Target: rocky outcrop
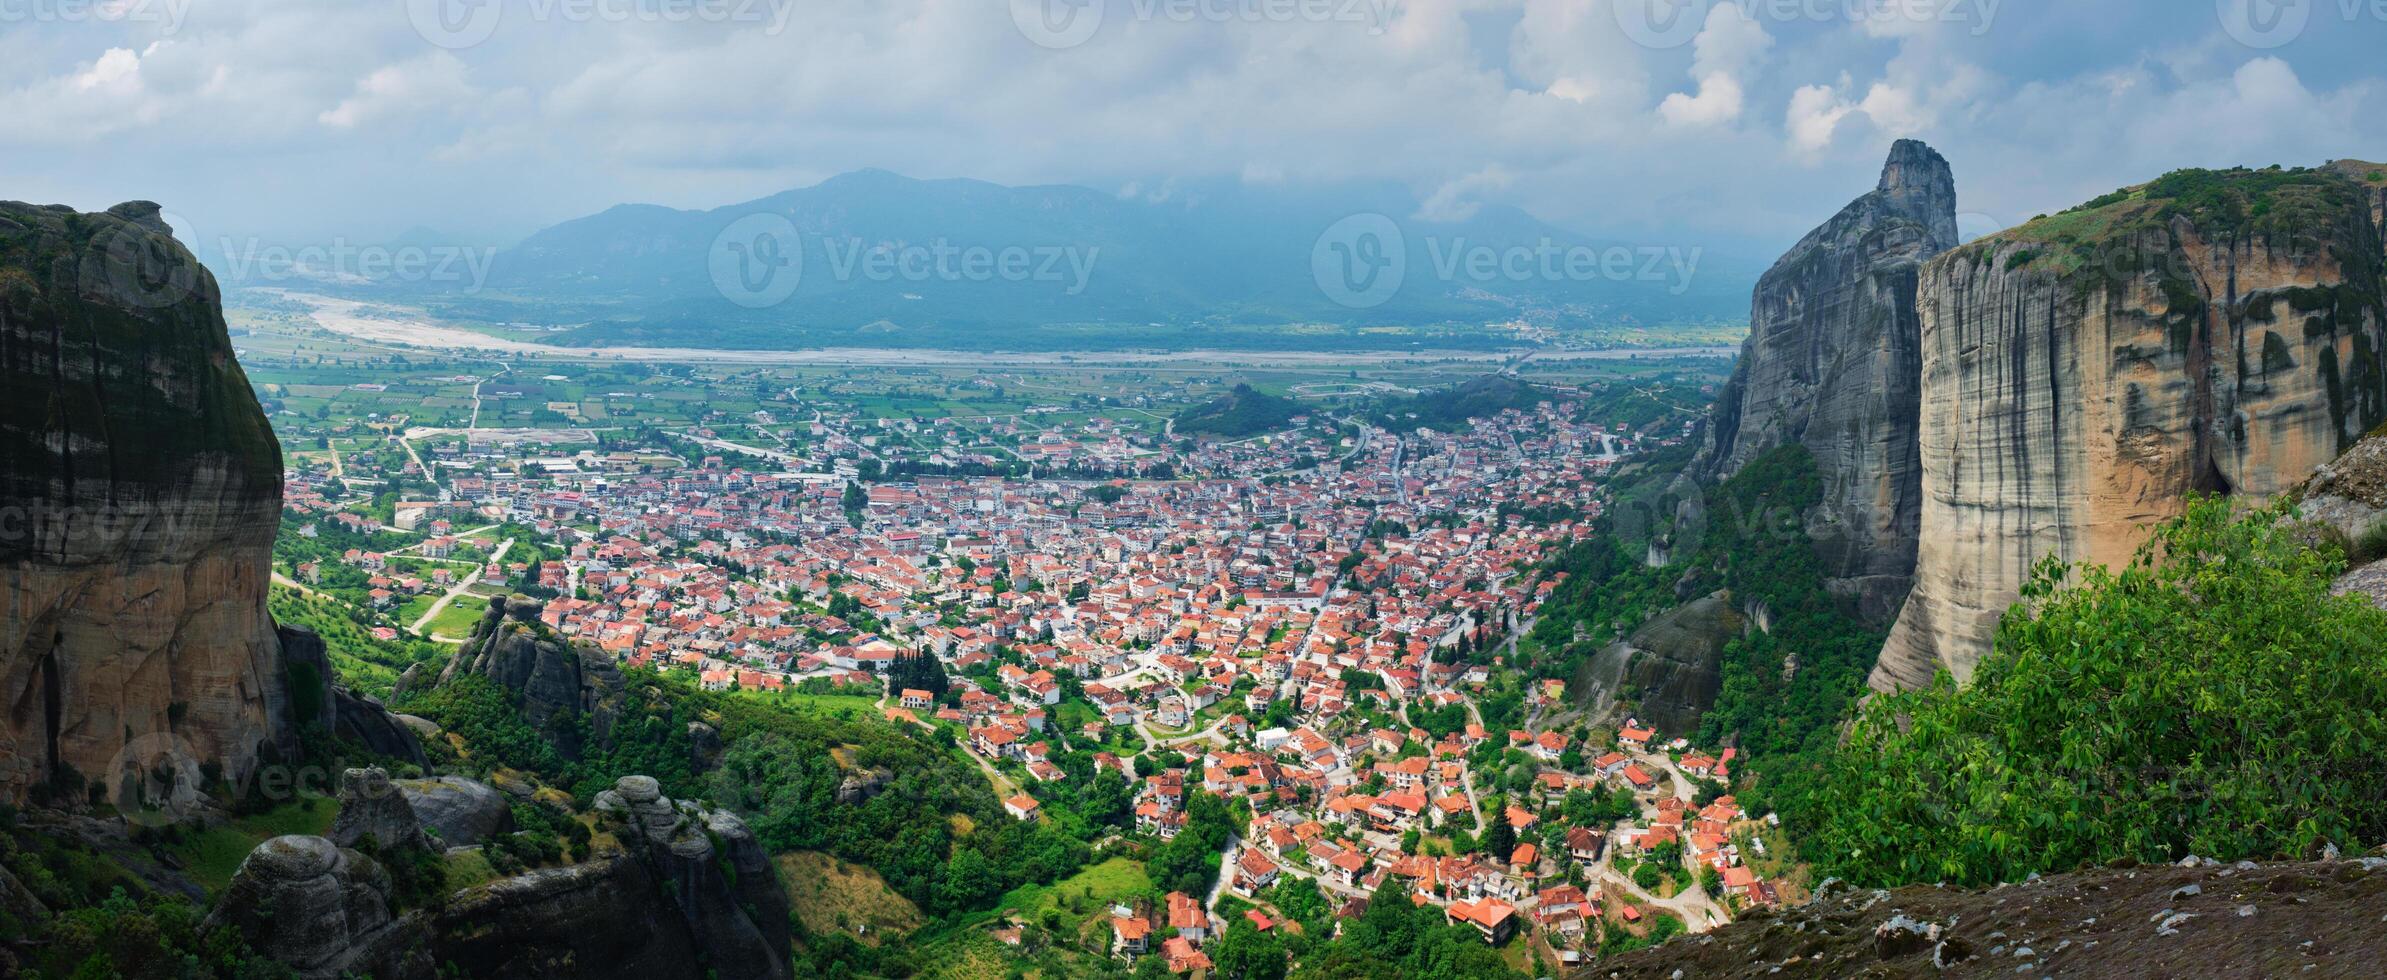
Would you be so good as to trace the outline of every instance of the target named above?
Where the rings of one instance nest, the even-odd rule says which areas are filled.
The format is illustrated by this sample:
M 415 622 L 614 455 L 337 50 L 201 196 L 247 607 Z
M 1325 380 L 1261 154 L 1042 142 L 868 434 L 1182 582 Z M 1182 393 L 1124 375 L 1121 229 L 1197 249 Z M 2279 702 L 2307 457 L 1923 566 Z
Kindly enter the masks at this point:
M 709 811 L 691 802 L 666 799 L 652 777 L 632 776 L 620 778 L 615 789 L 599 793 L 594 806 L 601 812 L 620 813 L 628 826 L 627 841 L 643 854 L 678 901 L 681 915 L 714 967 L 731 976 L 784 976 L 790 907 L 768 854 L 740 819 L 728 811 Z
M 489 678 L 515 695 L 525 720 L 544 731 L 550 720 L 560 714 L 588 715 L 590 734 L 601 740 L 608 737 L 625 681 L 612 658 L 591 645 L 573 643 L 542 623 L 543 604 L 520 595 L 492 598 L 483 619 L 440 676 L 443 684 L 462 674 L 478 674 Z M 579 745 L 558 745 L 569 754 L 577 754 Z
M 477 845 L 492 837 L 513 831 L 512 802 L 490 785 L 457 776 L 442 776 L 437 778 L 396 781 L 394 785 L 403 796 L 424 829 L 432 833 L 442 847 L 459 847 Z
M 1916 584 L 1872 677 L 1879 690 L 1927 684 L 1939 668 L 1967 679 L 2035 561 L 2051 555 L 2065 560 L 2120 564 L 2194 492 L 2271 495 L 2298 484 L 2387 417 L 2387 323 L 2378 188 L 2337 171 L 2186 171 L 1963 247 L 1928 264 L 1920 286 L 1924 405 L 1920 431 L 1924 495 Z
M 589 860 L 470 886 L 424 908 L 397 910 L 391 875 L 366 852 L 395 855 L 408 845 L 427 845 L 419 826 L 438 826 L 444 843 L 484 840 L 510 830 L 507 800 L 486 786 L 463 779 L 392 781 L 380 769 L 348 770 L 342 783 L 340 812 L 330 837 L 288 836 L 267 841 L 248 856 L 206 928 L 234 930 L 260 952 L 312 979 L 348 975 L 428 979 L 435 963 L 443 974 L 482 977 L 536 976 L 564 980 L 641 976 L 669 980 L 780 980 L 789 976 L 791 905 L 765 849 L 737 816 L 665 797 L 651 777 L 627 776 L 596 797 L 595 810 L 612 824 Z
M 98 214 L 0 201 L 0 802 L 20 802 L 42 787 L 79 799 L 91 782 L 170 805 L 190 802 L 211 770 L 237 783 L 267 759 L 297 755 L 301 730 L 328 710 L 332 676 L 292 671 L 266 610 L 269 554 L 281 507 L 279 447 L 232 352 L 213 278 L 171 235 L 156 205 L 135 201 Z
M 1720 694 L 1724 646 L 1744 632 L 1748 622 L 1721 592 L 1692 601 L 1649 621 L 1620 643 L 1611 644 L 1582 663 L 1567 687 L 1570 701 L 1584 707 L 1593 720 L 1608 717 L 1621 701 L 1632 700 L 1636 716 L 1668 734 L 1688 734 Z
M 306 979 L 367 976 L 400 980 L 428 980 L 435 975 L 424 932 L 416 919 L 392 914 L 393 887 L 387 872 L 369 857 L 317 836 L 283 836 L 266 841 L 246 857 L 205 927 L 234 930 L 258 952 L 288 966 Z
M 1717 407 L 1695 471 L 1705 480 L 1723 480 L 1769 449 L 1796 442 L 1811 450 L 1824 481 L 1823 498 L 1806 518 L 1831 587 L 1852 597 L 1867 620 L 1889 622 L 1911 582 L 1920 510 L 1921 470 L 1916 443 L 1921 371 L 1915 298 L 1922 263 L 1957 245 L 1954 180 L 1946 159 L 1919 141 L 1896 142 L 1877 187 L 1805 237 L 1760 279 L 1754 294 L 1750 336 Z
M 282 652 L 284 674 L 293 678 L 300 722 L 318 722 L 335 737 L 351 741 L 369 753 L 424 768 L 429 763 L 416 735 L 380 703 L 341 688 L 311 680 L 336 676 L 323 640 L 309 629 L 284 625 L 275 630 Z
M 2226 865 L 2190 857 L 2175 865 L 2093 868 L 1985 889 L 1917 885 L 1891 890 L 1858 889 L 1828 878 L 1807 905 L 1753 909 L 1701 935 L 1681 937 L 1652 948 L 1609 957 L 1573 977 L 1617 980 L 1919 978 L 2096 977 L 2100 978 L 2374 976 L 2387 948 L 2387 931 L 2379 928 L 2382 900 L 2387 898 L 2387 858 L 2368 856 L 2343 861 Z
M 698 953 L 688 932 L 673 918 L 657 914 L 658 882 L 641 858 L 617 851 L 577 865 L 534 871 L 469 890 L 452 898 L 434 924 L 440 962 L 456 964 L 465 975 L 480 977 L 545 977 L 557 980 L 627 976 L 699 979 Z
M 622 849 L 572 867 L 537 871 L 477 888 L 456 897 L 438 919 L 438 961 L 458 964 L 468 975 L 591 978 L 632 975 L 668 978 L 786 978 L 790 904 L 764 849 L 736 816 L 667 798 L 652 778 L 632 775 L 597 796 L 596 809 L 618 818 Z
M 423 834 L 422 824 L 406 797 L 401 794 L 385 770 L 377 768 L 348 768 L 342 775 L 338 791 L 338 811 L 333 825 L 327 836 L 336 846 L 351 848 L 364 847 L 376 851 L 386 848 L 429 848 L 429 842 Z
M 726 749 L 721 739 L 717 728 L 704 722 L 696 721 L 688 724 L 687 728 L 690 750 L 690 770 L 692 774 L 703 775 L 717 768 Z

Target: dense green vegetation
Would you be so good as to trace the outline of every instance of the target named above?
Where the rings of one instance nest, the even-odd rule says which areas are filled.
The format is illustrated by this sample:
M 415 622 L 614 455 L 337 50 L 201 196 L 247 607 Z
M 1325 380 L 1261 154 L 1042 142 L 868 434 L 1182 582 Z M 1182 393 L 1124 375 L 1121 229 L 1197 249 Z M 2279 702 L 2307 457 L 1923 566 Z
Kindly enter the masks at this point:
M 1365 914 L 1344 924 L 1342 935 L 1309 949 L 1294 976 L 1300 980 L 1370 980 L 1394 975 L 1415 980 L 1489 980 L 1521 976 L 1504 962 L 1499 951 L 1488 946 L 1471 928 L 1447 924 L 1440 906 L 1414 904 L 1390 893 L 1369 903 Z
M 1829 594 L 1800 516 L 1820 498 L 1820 478 L 1810 453 L 1796 444 L 1771 451 L 1751 461 L 1728 481 L 1705 492 L 1704 527 L 1673 527 L 1676 550 L 1689 552 L 1663 567 L 1650 567 L 1613 534 L 1599 535 L 1567 548 L 1544 567 L 1569 576 L 1546 604 L 1532 634 L 1536 647 L 1558 653 L 1531 665 L 1535 676 L 1568 678 L 1581 661 L 1618 636 L 1679 603 L 1680 597 L 1728 589 L 1736 606 L 1763 606 L 1771 614 L 1771 627 L 1733 640 L 1726 646 L 1722 690 L 1696 738 L 1706 745 L 1737 744 L 1761 760 L 1788 756 L 1829 743 L 1833 726 L 1846 716 L 1878 654 L 1881 636 L 1862 627 Z
M 1293 400 L 1259 391 L 1247 384 L 1238 384 L 1227 394 L 1181 413 L 1175 420 L 1175 432 L 1186 435 L 1209 435 L 1237 439 L 1285 428 L 1293 417 L 1305 414 L 1307 410 Z
M 1192 895 L 1205 895 L 1216 880 L 1220 869 L 1220 854 L 1224 851 L 1230 836 L 1238 830 L 1237 814 L 1225 800 L 1207 793 L 1189 792 L 1185 801 L 1187 822 L 1175 837 L 1157 847 L 1147 861 L 1147 872 L 1158 887 L 1165 891 L 1180 891 Z
M 950 772 L 935 763 L 895 768 L 885 789 L 859 803 L 840 803 L 836 792 L 845 775 L 820 741 L 787 734 L 767 733 L 736 742 L 709 781 L 714 799 L 748 814 L 756 834 L 772 851 L 818 850 L 875 867 L 893 889 L 933 916 L 982 908 L 1021 884 L 1047 884 L 1076 870 L 1090 855 L 1086 845 L 1072 836 L 1036 823 L 1011 820 L 996 807 L 983 779 L 971 771 Z M 959 813 L 975 821 L 973 832 L 957 834 L 948 815 Z M 893 747 L 880 747 L 880 758 L 912 754 Z
M 2192 854 L 2224 860 L 2310 855 L 2331 842 L 2349 849 L 2387 839 L 2387 648 L 2387 615 L 2358 597 L 2332 597 L 2328 589 L 2342 562 L 2333 548 L 2313 551 L 2283 511 L 2269 508 L 2232 520 L 2227 502 L 2207 499 L 2170 523 L 2121 571 L 2042 563 L 1967 688 L 1943 676 L 1934 687 L 1871 702 L 1799 807 L 1816 833 L 1805 850 L 1825 873 L 1876 884 L 1934 881 L 1979 884 L 2114 860 L 2165 861 Z
M 2375 258 L 2342 246 L 2361 233 L 2345 226 L 2364 212 L 2364 189 L 2348 174 L 2329 169 L 2272 168 L 2184 169 L 2167 173 L 2142 187 L 2121 189 L 2052 216 L 2042 215 L 2019 227 L 1992 237 L 1992 242 L 2016 242 L 2025 245 L 2007 254 L 2008 269 L 2044 265 L 2075 279 L 2075 287 L 2085 290 L 2146 273 L 2159 274 L 2176 297 L 2187 298 L 2174 220 L 2187 219 L 2208 240 L 2262 236 L 2276 247 L 2337 247 L 2345 260 L 2375 263 Z M 1994 244 L 1967 247 L 1975 263 L 1987 263 L 2000 249 Z
M 199 926 L 206 911 L 182 894 L 156 891 L 127 869 L 127 852 L 98 849 L 81 835 L 54 822 L 56 818 L 24 815 L 0 806 L 0 908 L 0 976 L 62 977 L 133 980 L 198 980 L 202 978 L 253 980 L 295 976 L 285 967 L 253 951 L 228 929 L 202 935 Z M 139 836 L 151 848 L 146 858 L 184 858 L 205 841 L 190 839 L 190 828 L 175 827 Z M 38 902 L 43 913 L 22 899 Z
M 871 711 L 843 708 L 811 712 L 791 703 L 699 690 L 684 674 L 631 671 L 608 737 L 595 737 L 587 717 L 570 717 L 542 732 L 526 722 L 501 688 L 478 675 L 458 678 L 401 706 L 439 722 L 474 748 L 459 766 L 482 775 L 501 766 L 532 772 L 585 801 L 623 775 L 653 775 L 672 797 L 708 799 L 743 813 L 771 851 L 815 850 L 875 867 L 894 890 L 933 916 L 983 907 L 1012 888 L 1065 876 L 1087 861 L 1085 840 L 1061 827 L 1014 821 L 1004 813 L 982 774 L 923 730 L 887 722 Z M 714 725 L 726 749 L 716 770 L 694 772 L 690 725 Z M 884 784 L 862 801 L 839 802 L 839 789 L 851 775 L 883 773 Z
M 1560 400 L 1558 392 L 1502 375 L 1492 373 L 1457 385 L 1428 392 L 1413 397 L 1387 400 L 1374 414 L 1377 425 L 1393 431 L 1405 431 L 1423 427 L 1444 431 L 1464 430 L 1472 420 L 1490 418 L 1509 410 L 1530 410 L 1540 402 Z
M 1824 576 L 1803 528 L 1803 514 L 1820 500 L 1822 480 L 1807 449 L 1792 444 L 1757 457 L 1710 495 L 1703 551 L 1709 570 L 1698 589 L 1717 582 L 1741 604 L 1759 603 L 1771 614 L 1771 626 L 1726 644 L 1722 691 L 1696 737 L 1702 744 L 1737 744 L 1763 767 L 1767 760 L 1829 745 L 1833 729 L 1864 691 L 1883 639 L 1848 615 L 1824 588 Z
M 398 675 L 415 663 L 435 663 L 445 656 L 443 647 L 425 640 L 380 641 L 373 637 L 362 613 L 339 602 L 278 586 L 269 593 L 269 611 L 279 625 L 306 627 L 325 639 L 328 655 L 344 686 L 358 692 L 389 698 Z

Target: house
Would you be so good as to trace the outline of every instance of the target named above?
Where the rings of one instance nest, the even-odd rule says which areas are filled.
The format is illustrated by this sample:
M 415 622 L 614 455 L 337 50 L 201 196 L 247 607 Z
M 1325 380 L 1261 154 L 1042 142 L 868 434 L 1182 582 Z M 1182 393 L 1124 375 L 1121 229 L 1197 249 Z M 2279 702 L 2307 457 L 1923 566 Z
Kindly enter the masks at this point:
M 1024 821 L 1035 818 L 1040 808 L 1039 802 L 1026 794 L 1019 794 L 1005 800 L 1003 804 L 1005 811 L 1016 819 Z
M 1234 890 L 1246 896 L 1251 896 L 1273 885 L 1279 874 L 1278 866 L 1256 848 L 1244 848 L 1237 861 L 1233 885 Z
M 1196 945 L 1206 943 L 1213 928 L 1210 915 L 1200 902 L 1181 892 L 1170 892 L 1166 897 L 1169 927 L 1176 930 L 1177 935 Z
M 1150 923 L 1141 916 L 1113 916 L 1112 920 L 1115 936 L 1114 948 L 1120 953 L 1131 956 L 1138 956 L 1148 952 L 1151 929 Z
M 1529 842 L 1518 844 L 1513 850 L 1509 858 L 1509 866 L 1512 874 L 1528 878 L 1536 876 L 1539 860 L 1539 851 L 1537 845 Z
M 1163 954 L 1171 973 L 1185 974 L 1197 971 L 1210 971 L 1213 967 L 1213 961 L 1183 936 L 1169 938 L 1163 945 Z
M 1580 888 L 1569 884 L 1561 884 L 1536 893 L 1535 916 L 1546 924 L 1571 915 L 1578 921 L 1592 910 L 1590 903 Z
M 1513 935 L 1516 925 L 1515 907 L 1493 898 L 1479 901 L 1454 901 L 1445 908 L 1446 919 L 1453 924 L 1463 924 L 1473 927 L 1489 944 L 1496 945 L 1503 943 Z
M 901 706 L 909 709 L 920 710 L 928 708 L 933 702 L 933 697 L 928 691 L 917 689 L 903 689 L 900 696 L 900 702 Z
M 1566 842 L 1570 858 L 1581 863 L 1593 863 L 1598 861 L 1605 848 L 1606 839 L 1604 833 L 1584 827 L 1569 827 L 1566 836 Z
M 1647 792 L 1657 787 L 1656 779 L 1636 764 L 1628 764 L 1622 772 L 1623 777 L 1636 791 Z
M 1618 731 L 1617 742 L 1632 751 L 1644 751 L 1656 734 L 1653 730 L 1629 725 Z

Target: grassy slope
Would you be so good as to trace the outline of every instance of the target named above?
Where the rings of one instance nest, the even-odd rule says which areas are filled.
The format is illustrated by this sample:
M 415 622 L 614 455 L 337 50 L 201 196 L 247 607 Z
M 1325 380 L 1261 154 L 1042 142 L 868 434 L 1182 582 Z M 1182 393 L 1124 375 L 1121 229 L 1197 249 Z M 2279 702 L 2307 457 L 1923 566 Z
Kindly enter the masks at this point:
M 815 851 L 800 851 L 779 855 L 776 860 L 796 915 L 808 933 L 816 934 L 867 927 L 857 938 L 874 944 L 882 934 L 906 932 L 921 925 L 925 920 L 915 905 L 891 890 L 875 870 Z
M 286 805 L 260 814 L 236 818 L 226 824 L 201 831 L 172 846 L 172 852 L 193 879 L 214 895 L 228 885 L 236 870 L 256 846 L 273 837 L 291 834 L 318 835 L 328 832 L 338 808 L 334 799 L 318 797 Z

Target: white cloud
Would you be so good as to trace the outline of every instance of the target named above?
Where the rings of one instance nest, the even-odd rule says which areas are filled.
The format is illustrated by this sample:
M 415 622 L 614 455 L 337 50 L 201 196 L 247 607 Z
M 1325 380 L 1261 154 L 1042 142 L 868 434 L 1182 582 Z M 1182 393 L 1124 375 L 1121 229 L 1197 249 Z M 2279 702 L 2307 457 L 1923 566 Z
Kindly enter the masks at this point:
M 1785 128 L 1793 149 L 1808 154 L 1819 153 L 1830 146 L 1839 123 L 1856 108 L 1842 98 L 1837 88 L 1825 85 L 1802 86 L 1793 95 L 1786 115 Z
M 1482 192 L 1504 189 L 1513 183 L 1513 176 L 1501 167 L 1495 165 L 1442 184 L 1420 204 L 1414 217 L 1422 221 L 1438 223 L 1452 223 L 1470 220 L 1480 211 L 1482 201 L 1472 198 Z
M 353 94 L 336 106 L 321 113 L 318 118 L 325 126 L 348 128 L 386 117 L 410 113 L 451 111 L 476 97 L 463 63 L 446 51 L 437 51 L 416 59 L 376 69 L 357 83 Z
M 628 200 L 698 207 L 748 199 L 862 166 L 1017 183 L 1072 182 L 1166 196 L 1169 177 L 1281 181 L 1396 180 L 1424 200 L 1418 215 L 1448 218 L 1489 203 L 1515 204 L 1564 227 L 1619 234 L 1690 227 L 1758 237 L 1796 235 L 1848 197 L 1836 174 L 1861 188 L 1893 134 L 1929 138 L 1957 164 L 1969 211 L 2030 214 L 2181 165 L 2312 162 L 2387 144 L 2387 95 L 2378 65 L 2314 64 L 2311 44 L 2252 59 L 2241 46 L 2173 40 L 2058 65 L 2045 39 L 2086 14 L 2001 10 L 1996 32 L 1907 18 L 1820 25 L 1750 20 L 1738 3 L 1713 2 L 1688 48 L 1644 48 L 1620 29 L 1614 0 L 1402 0 L 1386 22 L 1173 20 L 1114 1 L 1099 34 L 1079 48 L 1049 51 L 1022 38 L 1002 1 L 922 0 L 790 4 L 782 31 L 718 24 L 592 23 L 510 16 L 486 44 L 450 52 L 430 47 L 391 4 L 326 4 L 316 0 L 210 0 L 165 36 L 130 25 L 21 26 L 0 33 L 0 165 L 31 188 L 91 207 L 140 196 L 168 202 L 210 228 L 478 226 L 518 233 Z M 1732 161 L 1731 179 L 1668 161 Z M 2167 12 L 2100 12 L 2162 24 Z
M 1659 103 L 1659 114 L 1670 124 L 1678 126 L 1707 126 L 1729 123 L 1741 117 L 1744 101 L 1743 77 L 1761 66 L 1774 42 L 1763 26 L 1735 5 L 1727 3 L 1713 7 L 1694 41 L 1692 71 L 1698 83 L 1697 93 L 1672 93 Z
M 1524 0 L 1522 15 L 1512 33 L 1508 51 L 1511 72 L 1544 94 L 1581 105 L 1603 106 L 1618 111 L 1631 111 L 1643 105 L 1650 75 L 1642 60 L 1648 53 L 1622 33 L 1610 8 L 1611 0 Z
M 1740 116 L 1743 104 L 1743 93 L 1740 83 L 1727 73 L 1718 72 L 1702 77 L 1697 95 L 1670 94 L 1659 106 L 1659 112 L 1669 123 L 1681 126 L 1713 125 L 1730 122 Z
M 1775 42 L 1762 24 L 1749 16 L 1739 5 L 1724 2 L 1712 8 L 1700 32 L 1694 39 L 1693 73 L 1702 77 L 1717 73 L 1739 76 L 1762 65 Z

